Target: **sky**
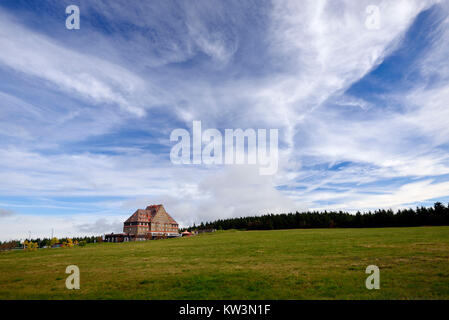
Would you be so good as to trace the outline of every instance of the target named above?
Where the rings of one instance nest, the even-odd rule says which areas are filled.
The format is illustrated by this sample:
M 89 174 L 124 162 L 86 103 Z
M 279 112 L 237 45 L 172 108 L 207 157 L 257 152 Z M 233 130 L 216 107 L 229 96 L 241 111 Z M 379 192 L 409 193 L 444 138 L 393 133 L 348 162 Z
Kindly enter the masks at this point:
M 183 226 L 222 218 L 312 210 L 366 211 L 381 208 L 397 208 L 432 205 L 436 201 L 449 202 L 449 63 L 449 2 L 433 0 L 358 1 L 218 0 L 179 1 L 77 0 L 1 0 L 0 5 L 0 240 L 49 237 L 53 231 L 57 237 L 92 235 L 122 231 L 123 221 L 137 209 L 160 203 Z M 261 175 L 255 165 L 175 165 L 170 160 L 170 133 L 177 128 L 191 131 L 193 121 L 201 121 L 203 128 L 228 129 L 279 129 L 279 167 L 275 175 Z M 80 29 L 67 29 L 65 8 L 76 4 L 80 10 Z M 378 9 L 374 17 L 370 5 Z

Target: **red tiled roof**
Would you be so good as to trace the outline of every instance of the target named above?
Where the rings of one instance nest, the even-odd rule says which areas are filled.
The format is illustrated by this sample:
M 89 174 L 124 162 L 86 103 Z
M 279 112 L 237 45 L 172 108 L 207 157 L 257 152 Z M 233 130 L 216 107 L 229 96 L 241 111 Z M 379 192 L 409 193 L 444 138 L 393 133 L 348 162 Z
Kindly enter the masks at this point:
M 154 205 L 146 206 L 148 207 L 144 210 L 156 210 L 156 211 L 161 207 L 163 206 L 160 204 L 158 205 Z
M 151 221 L 161 207 L 164 207 L 160 204 L 158 205 L 153 205 L 147 206 L 146 210 L 142 209 L 139 209 L 124 222 L 151 222 Z M 167 212 L 167 215 L 169 218 L 170 223 L 177 224 L 177 223 Z

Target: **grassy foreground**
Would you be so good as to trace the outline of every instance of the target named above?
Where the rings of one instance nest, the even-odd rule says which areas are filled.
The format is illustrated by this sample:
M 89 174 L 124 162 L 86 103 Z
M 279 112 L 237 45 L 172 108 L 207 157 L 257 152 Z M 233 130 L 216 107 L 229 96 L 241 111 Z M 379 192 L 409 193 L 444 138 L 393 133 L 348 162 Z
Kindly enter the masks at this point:
M 142 242 L 111 244 L 105 243 L 67 249 L 43 249 L 36 252 L 0 252 L 0 299 L 449 299 L 449 227 L 421 227 L 417 228 L 284 230 L 268 231 L 227 231 L 187 238 Z M 76 264 L 81 270 L 81 290 L 69 290 L 65 289 L 66 266 Z M 365 268 L 372 263 L 380 268 L 380 290 L 367 290 L 365 286 Z

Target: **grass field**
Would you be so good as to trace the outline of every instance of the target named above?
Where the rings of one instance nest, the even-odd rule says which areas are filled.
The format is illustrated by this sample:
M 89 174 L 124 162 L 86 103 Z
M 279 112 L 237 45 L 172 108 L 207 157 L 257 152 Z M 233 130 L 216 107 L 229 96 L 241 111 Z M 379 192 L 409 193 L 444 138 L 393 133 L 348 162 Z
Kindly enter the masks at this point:
M 449 227 L 422 227 L 417 228 L 349 229 L 281 230 L 273 231 L 227 231 L 187 238 L 116 244 L 103 243 L 68 249 L 43 249 L 36 252 L 0 252 L 0 299 L 449 299 Z M 77 265 L 81 272 L 81 290 L 67 290 L 65 286 L 65 270 L 68 265 Z M 380 290 L 367 290 L 365 286 L 365 268 L 372 263 L 380 268 Z

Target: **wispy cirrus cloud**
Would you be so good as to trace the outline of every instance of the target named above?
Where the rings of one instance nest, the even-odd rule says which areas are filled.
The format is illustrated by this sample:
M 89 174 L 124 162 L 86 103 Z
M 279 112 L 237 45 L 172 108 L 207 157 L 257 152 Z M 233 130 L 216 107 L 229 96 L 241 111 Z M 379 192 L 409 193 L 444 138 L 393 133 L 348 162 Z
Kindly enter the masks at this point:
M 124 68 L 95 57 L 64 48 L 46 36 L 38 34 L 18 24 L 6 14 L 0 12 L 0 37 L 2 37 L 2 49 L 0 55 L 1 64 L 30 76 L 38 78 L 42 81 L 47 81 L 53 86 L 70 94 L 76 94 L 96 104 L 104 103 L 117 105 L 134 114 L 144 116 L 144 108 L 137 104 L 137 100 L 135 96 L 139 91 L 142 95 L 145 90 L 145 84 L 141 79 Z

